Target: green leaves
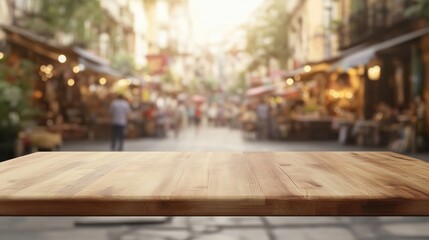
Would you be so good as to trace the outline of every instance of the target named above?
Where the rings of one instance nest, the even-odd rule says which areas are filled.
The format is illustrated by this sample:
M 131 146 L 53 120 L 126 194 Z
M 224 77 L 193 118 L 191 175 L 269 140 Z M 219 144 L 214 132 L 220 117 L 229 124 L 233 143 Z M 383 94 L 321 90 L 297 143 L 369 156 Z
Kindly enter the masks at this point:
M 29 119 L 37 113 L 35 109 L 31 106 L 32 100 L 32 81 L 31 76 L 34 76 L 35 66 L 31 62 L 24 60 L 20 61 L 19 64 L 12 66 L 8 65 L 5 60 L 0 62 L 0 123 L 1 127 L 13 126 L 17 126 L 27 119 Z
M 131 74 L 133 74 L 135 71 L 135 64 L 133 56 L 129 53 L 124 51 L 121 51 L 117 54 L 113 55 L 112 60 L 111 58 L 112 66 L 113 68 L 119 70 L 124 73 Z
M 108 23 L 107 18 L 100 4 L 100 0 L 34 0 L 36 8 L 34 12 L 25 14 L 19 22 L 26 28 L 43 35 L 52 37 L 57 33 L 62 33 L 71 34 L 74 38 L 75 42 L 82 45 L 88 45 L 91 41 L 98 40 L 98 32 L 92 31 L 95 29 L 106 29 Z
M 255 16 L 254 22 L 247 27 L 247 50 L 254 58 L 254 62 L 248 67 L 252 69 L 260 65 L 264 65 L 272 58 L 278 60 L 281 66 L 285 66 L 289 57 L 288 39 L 287 35 L 288 27 L 288 15 L 286 9 L 284 0 L 267 0 L 266 9 Z
M 416 0 L 414 4 L 409 7 L 404 13 L 405 16 L 410 17 L 416 16 L 417 17 L 429 17 L 429 1 L 425 0 Z

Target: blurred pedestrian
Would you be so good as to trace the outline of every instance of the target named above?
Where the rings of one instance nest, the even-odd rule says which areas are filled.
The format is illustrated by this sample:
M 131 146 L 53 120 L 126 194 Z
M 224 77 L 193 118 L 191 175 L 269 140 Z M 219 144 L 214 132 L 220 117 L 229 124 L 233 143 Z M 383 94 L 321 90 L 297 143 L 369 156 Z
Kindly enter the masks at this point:
M 150 103 L 146 109 L 144 113 L 145 127 L 145 129 L 147 136 L 153 137 L 155 134 L 155 122 L 156 106 L 154 103 Z
M 243 138 L 247 140 L 257 139 L 257 132 L 256 134 L 257 126 L 257 116 L 255 112 L 249 104 L 245 109 L 242 116 L 241 120 L 243 129 Z
M 167 137 L 168 121 L 169 121 L 168 116 L 167 110 L 163 108 L 159 107 L 156 113 L 156 136 L 162 138 Z
M 217 115 L 217 108 L 216 104 L 212 104 L 209 108 L 208 113 L 209 124 L 212 126 L 213 126 L 217 125 L 215 124 Z
M 195 108 L 192 102 L 191 104 L 189 104 L 187 108 L 188 122 L 189 124 L 193 124 L 195 120 L 194 118 L 195 116 Z
M 126 127 L 129 113 L 131 112 L 131 108 L 128 102 L 123 95 L 119 95 L 111 104 L 109 110 L 112 120 L 112 128 L 111 151 L 119 150 L 117 151 L 123 151 L 123 145 Z M 116 148 L 116 143 L 118 143 L 118 148 Z
M 183 117 L 183 111 L 181 105 L 183 105 L 179 103 L 179 105 L 174 107 L 172 110 L 172 125 L 174 133 L 175 138 L 178 138 L 182 127 L 183 121 L 182 123 Z
M 257 114 L 258 124 L 258 138 L 263 140 L 268 138 L 269 119 L 270 109 L 268 104 L 264 98 L 261 98 L 256 110 Z
M 202 116 L 202 111 L 201 106 L 200 104 L 196 104 L 195 109 L 194 107 L 195 111 L 194 116 L 195 132 L 197 134 L 199 133 L 199 129 L 201 124 Z

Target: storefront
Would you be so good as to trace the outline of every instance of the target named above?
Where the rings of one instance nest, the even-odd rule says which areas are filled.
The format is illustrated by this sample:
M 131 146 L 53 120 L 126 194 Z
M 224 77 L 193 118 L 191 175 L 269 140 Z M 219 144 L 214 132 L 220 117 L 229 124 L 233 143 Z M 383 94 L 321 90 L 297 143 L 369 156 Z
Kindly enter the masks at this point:
M 359 90 L 348 95 L 359 100 L 350 106 L 356 110 L 356 116 L 353 120 L 353 133 L 359 144 L 372 146 L 379 145 L 389 146 L 392 150 L 399 151 L 415 150 L 423 147 L 425 138 L 422 134 L 422 126 L 424 121 L 424 101 L 423 103 L 424 89 L 424 39 L 429 33 L 429 28 L 424 28 L 366 47 L 359 51 L 344 57 L 334 65 L 335 72 L 347 73 L 347 77 L 342 77 L 348 80 L 351 91 Z M 332 91 L 333 98 L 342 96 L 340 91 Z M 357 88 L 353 87 L 353 82 L 358 82 L 361 86 Z M 359 81 L 353 81 L 354 77 Z
M 132 77 L 126 77 L 111 68 L 107 61 L 81 48 L 72 48 L 60 47 L 50 43 L 43 38 L 21 29 L 14 27 L 4 27 L 7 37 L 10 58 L 30 60 L 38 70 L 29 79 L 33 86 L 34 104 L 41 112 L 36 119 L 36 125 L 50 132 L 59 134 L 62 139 L 80 139 L 84 138 L 97 139 L 110 137 L 110 115 L 108 111 L 111 102 L 118 93 L 123 94 L 131 101 L 134 111 L 129 130 L 129 137 L 143 136 L 141 124 L 142 112 L 140 104 L 146 101 L 150 101 L 149 97 L 151 89 L 143 80 Z

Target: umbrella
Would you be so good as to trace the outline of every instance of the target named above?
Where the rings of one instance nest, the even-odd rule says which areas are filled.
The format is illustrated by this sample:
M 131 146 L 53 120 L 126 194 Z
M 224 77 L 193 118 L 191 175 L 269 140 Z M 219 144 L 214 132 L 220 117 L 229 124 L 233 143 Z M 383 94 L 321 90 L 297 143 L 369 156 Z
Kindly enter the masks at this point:
M 205 100 L 205 98 L 203 96 L 199 95 L 194 95 L 192 98 L 193 101 L 196 102 L 204 102 Z

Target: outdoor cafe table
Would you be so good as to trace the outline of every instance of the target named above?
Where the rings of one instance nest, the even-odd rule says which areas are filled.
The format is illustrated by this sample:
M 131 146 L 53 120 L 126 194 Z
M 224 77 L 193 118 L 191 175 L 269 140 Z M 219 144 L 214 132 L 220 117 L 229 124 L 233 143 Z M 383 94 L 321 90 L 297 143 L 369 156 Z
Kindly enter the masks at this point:
M 429 164 L 425 162 L 391 152 L 119 152 L 51 152 L 49 153 L 36 153 L 0 163 L 0 215 L 8 215 L 12 216 L 29 215 L 53 216 L 58 215 L 103 216 L 180 216 L 214 215 L 212 216 L 287 215 L 429 215 Z

